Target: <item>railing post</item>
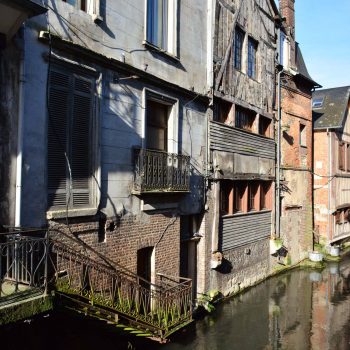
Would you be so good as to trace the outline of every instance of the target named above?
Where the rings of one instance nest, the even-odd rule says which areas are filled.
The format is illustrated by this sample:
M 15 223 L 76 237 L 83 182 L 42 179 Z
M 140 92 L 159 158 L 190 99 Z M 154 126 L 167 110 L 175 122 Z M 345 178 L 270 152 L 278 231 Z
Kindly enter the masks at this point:
M 14 240 L 15 240 L 14 247 L 14 264 L 15 282 L 15 292 L 18 292 L 18 277 L 19 273 L 18 268 L 19 270 L 18 257 L 18 244 L 17 237 L 15 237 Z
M 44 275 L 44 291 L 45 297 L 48 293 L 48 263 L 49 245 L 49 229 L 47 229 L 45 236 L 44 246 L 45 250 L 45 256 Z

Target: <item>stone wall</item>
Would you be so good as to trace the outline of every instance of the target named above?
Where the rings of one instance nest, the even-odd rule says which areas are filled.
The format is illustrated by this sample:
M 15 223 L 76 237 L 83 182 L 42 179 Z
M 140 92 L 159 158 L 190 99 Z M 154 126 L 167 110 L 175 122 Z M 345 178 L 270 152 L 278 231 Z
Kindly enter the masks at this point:
M 269 264 L 270 257 L 269 254 L 269 240 L 261 240 L 248 245 L 223 252 L 224 260 L 223 264 L 217 271 L 212 269 L 211 274 L 210 289 L 220 290 L 225 295 L 237 292 L 247 287 L 251 286 L 268 277 L 270 271 Z

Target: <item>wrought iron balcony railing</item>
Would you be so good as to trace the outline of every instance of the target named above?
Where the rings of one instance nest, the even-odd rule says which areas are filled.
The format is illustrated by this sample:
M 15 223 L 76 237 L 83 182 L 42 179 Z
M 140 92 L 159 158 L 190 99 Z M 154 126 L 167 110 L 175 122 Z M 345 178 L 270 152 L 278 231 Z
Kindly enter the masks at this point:
M 190 190 L 189 182 L 190 176 L 190 156 L 145 149 L 135 149 L 134 153 L 135 159 L 135 175 L 133 192 L 137 194 L 145 193 L 164 192 L 189 192 Z

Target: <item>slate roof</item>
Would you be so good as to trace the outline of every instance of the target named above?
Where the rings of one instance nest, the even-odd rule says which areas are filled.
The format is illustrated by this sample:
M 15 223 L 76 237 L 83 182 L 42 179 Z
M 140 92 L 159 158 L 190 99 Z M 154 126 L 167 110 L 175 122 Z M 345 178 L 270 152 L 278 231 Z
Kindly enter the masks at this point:
M 347 114 L 348 107 L 350 95 L 350 86 L 346 86 L 344 87 L 339 87 L 335 88 L 318 90 L 313 93 L 313 101 L 317 98 L 324 98 L 322 107 L 318 108 L 313 107 L 313 119 L 314 129 L 318 129 L 333 128 L 333 129 L 342 128 L 344 124 L 344 120 Z
M 299 44 L 296 41 L 295 63 L 296 61 L 297 70 L 300 75 L 311 82 L 315 87 L 321 87 L 318 83 L 313 80 L 309 74 L 304 60 L 303 57 Z

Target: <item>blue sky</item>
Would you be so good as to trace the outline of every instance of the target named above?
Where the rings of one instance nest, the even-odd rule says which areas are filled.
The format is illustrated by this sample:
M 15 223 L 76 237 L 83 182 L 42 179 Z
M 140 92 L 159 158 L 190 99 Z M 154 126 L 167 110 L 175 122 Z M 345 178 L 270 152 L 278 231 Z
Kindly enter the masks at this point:
M 350 32 L 349 28 L 350 16 L 350 0 L 335 0 L 331 1 L 323 0 L 295 0 L 296 20 L 296 39 L 299 43 L 309 72 L 312 78 L 325 88 L 350 85 Z

